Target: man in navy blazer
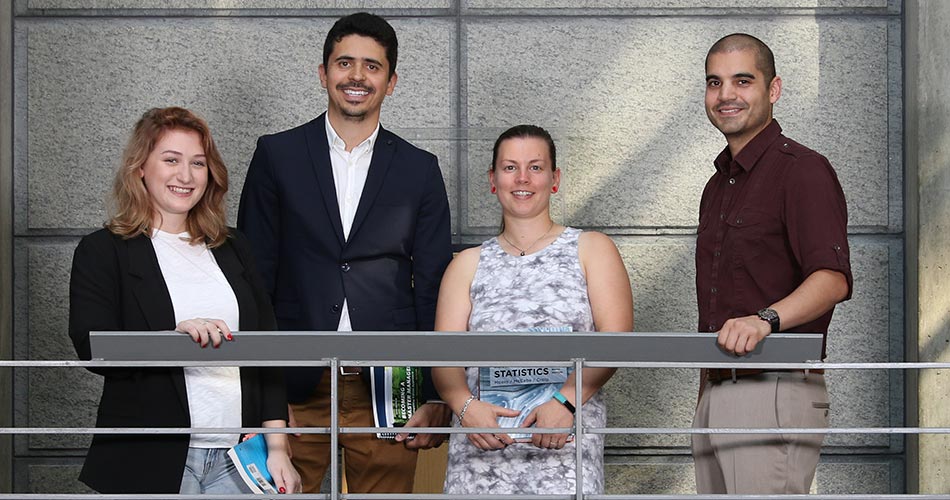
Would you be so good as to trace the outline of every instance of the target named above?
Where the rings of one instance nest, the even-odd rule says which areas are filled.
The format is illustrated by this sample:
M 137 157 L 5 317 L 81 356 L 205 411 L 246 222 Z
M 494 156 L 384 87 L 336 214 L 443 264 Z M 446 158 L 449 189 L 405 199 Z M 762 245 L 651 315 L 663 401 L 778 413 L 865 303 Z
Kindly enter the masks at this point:
M 412 145 L 379 126 L 380 105 L 396 86 L 397 39 L 393 28 L 379 16 L 358 13 L 339 19 L 327 35 L 319 75 L 328 96 L 328 111 L 305 125 L 259 138 L 242 193 L 237 225 L 249 237 L 281 330 L 432 330 L 440 280 L 451 258 L 450 215 L 443 179 L 435 156 Z M 349 493 L 411 493 L 417 449 L 438 446 L 445 436 L 420 434 L 412 440 L 402 433 L 395 442 L 370 435 L 341 434 Z M 286 371 L 292 424 L 305 427 L 329 427 L 329 375 L 321 368 L 293 368 Z M 338 388 L 341 427 L 374 427 L 368 377 L 358 367 L 343 368 Z M 294 462 L 303 480 L 304 492 L 318 492 L 329 461 L 329 435 L 304 434 L 291 440 Z M 427 403 L 415 412 L 408 426 L 447 426 L 451 413 L 443 403 Z

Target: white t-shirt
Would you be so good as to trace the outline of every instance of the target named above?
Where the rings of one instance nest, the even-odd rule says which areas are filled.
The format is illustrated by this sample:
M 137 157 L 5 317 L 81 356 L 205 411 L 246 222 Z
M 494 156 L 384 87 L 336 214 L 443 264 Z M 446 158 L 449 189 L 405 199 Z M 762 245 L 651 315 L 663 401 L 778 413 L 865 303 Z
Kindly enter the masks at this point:
M 181 238 L 188 238 L 188 233 L 174 234 L 155 229 L 152 242 L 173 306 L 176 324 L 188 319 L 201 318 L 222 319 L 233 332 L 239 327 L 239 312 L 237 300 L 229 283 L 217 264 L 211 251 L 204 244 L 192 245 Z M 184 373 L 192 427 L 201 428 L 224 427 L 242 427 L 240 371 L 238 367 L 184 367 Z M 202 448 L 226 448 L 238 443 L 238 434 L 196 434 L 191 436 L 189 447 Z

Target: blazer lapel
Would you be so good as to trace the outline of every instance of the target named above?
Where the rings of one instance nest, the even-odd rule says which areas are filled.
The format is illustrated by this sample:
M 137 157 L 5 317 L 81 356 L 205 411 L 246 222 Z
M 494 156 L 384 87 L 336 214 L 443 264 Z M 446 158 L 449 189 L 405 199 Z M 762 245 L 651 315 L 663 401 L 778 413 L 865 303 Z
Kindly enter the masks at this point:
M 144 235 L 128 240 L 129 256 L 129 273 L 139 279 L 133 287 L 133 293 L 145 318 L 148 329 L 156 331 L 174 329 L 176 323 L 173 306 L 150 239 Z
M 244 277 L 245 268 L 238 257 L 229 239 L 225 244 L 213 249 L 212 252 L 219 267 L 231 286 L 237 300 L 240 313 L 239 325 L 228 325 L 233 330 L 254 330 L 258 322 L 258 318 L 252 289 L 248 286 L 249 281 Z
M 150 238 L 143 235 L 128 240 L 129 258 L 129 274 L 138 278 L 138 282 L 133 287 L 133 293 L 139 305 L 149 330 L 160 331 L 173 330 L 176 325 L 174 308 L 152 244 Z M 178 368 L 169 370 L 183 408 L 188 409 L 186 388 L 183 369 Z
M 309 123 L 305 130 L 305 135 L 314 171 L 318 185 L 327 213 L 335 234 L 342 246 L 345 242 L 333 174 L 326 134 L 325 113 Z
M 360 226 L 368 215 L 383 184 L 395 151 L 395 145 L 391 133 L 380 127 L 367 176 L 350 232 L 350 240 L 356 234 Z

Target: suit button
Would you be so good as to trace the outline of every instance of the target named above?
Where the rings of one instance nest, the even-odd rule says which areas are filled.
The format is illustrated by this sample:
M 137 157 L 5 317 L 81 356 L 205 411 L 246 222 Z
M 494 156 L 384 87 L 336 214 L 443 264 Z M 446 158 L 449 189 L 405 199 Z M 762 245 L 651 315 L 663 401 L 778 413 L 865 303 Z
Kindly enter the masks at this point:
M 339 304 L 334 304 L 331 309 L 334 313 L 340 311 L 341 307 Z
M 346 262 L 344 262 L 340 267 L 341 271 L 345 273 L 347 272 L 351 269 L 350 265 Z

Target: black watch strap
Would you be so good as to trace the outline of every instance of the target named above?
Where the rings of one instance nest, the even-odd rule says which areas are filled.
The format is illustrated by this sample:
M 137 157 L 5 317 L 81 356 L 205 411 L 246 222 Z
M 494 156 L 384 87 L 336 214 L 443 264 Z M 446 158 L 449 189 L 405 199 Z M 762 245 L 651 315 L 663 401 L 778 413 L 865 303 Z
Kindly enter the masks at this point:
M 763 308 L 757 312 L 758 317 L 763 320 L 769 323 L 771 327 L 771 333 L 776 333 L 780 332 L 780 319 L 778 313 L 774 309 L 768 308 Z

